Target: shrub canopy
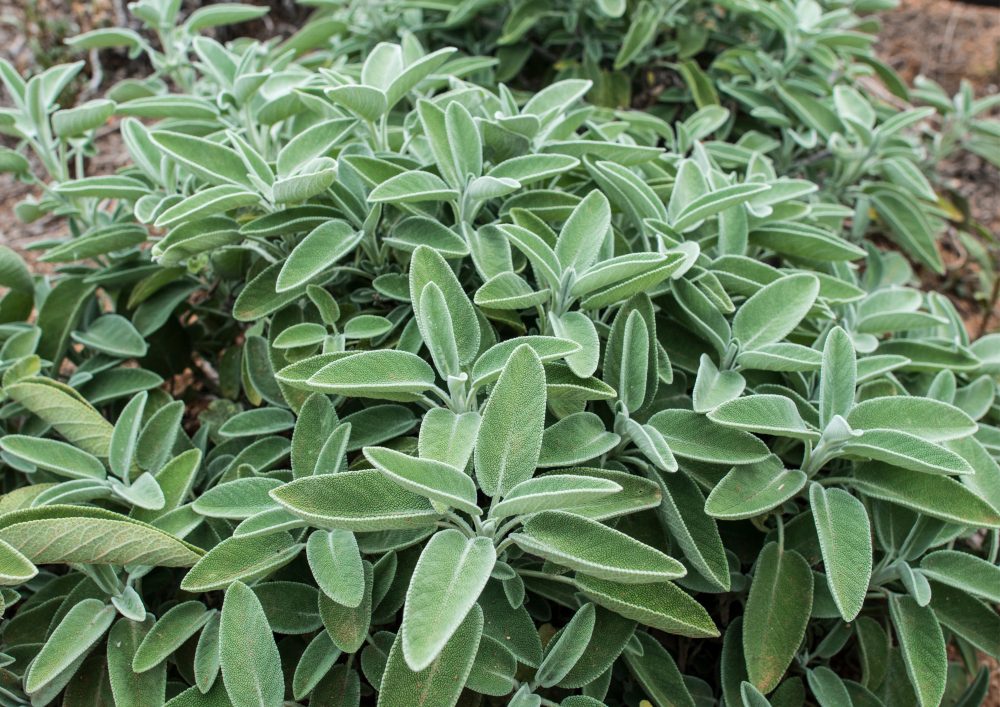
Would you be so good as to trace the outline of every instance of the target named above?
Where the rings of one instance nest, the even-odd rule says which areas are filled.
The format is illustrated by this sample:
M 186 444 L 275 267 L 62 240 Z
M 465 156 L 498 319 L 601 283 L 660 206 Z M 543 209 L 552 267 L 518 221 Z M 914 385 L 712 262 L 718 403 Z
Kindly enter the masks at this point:
M 319 1 L 315 17 L 288 39 L 215 41 L 213 27 L 259 18 L 262 8 L 219 3 L 180 17 L 179 1 L 142 0 L 130 6 L 145 30 L 101 29 L 71 40 L 79 51 L 122 46 L 154 67 L 77 106 L 60 103 L 85 64 L 58 65 L 27 79 L 0 62 L 10 106 L 0 110 L 0 131 L 17 139 L 0 164 L 39 189 L 16 210 L 24 222 L 55 215 L 66 232 L 32 247 L 51 275 L 36 275 L 10 248 L 0 247 L 2 400 L 0 546 L 3 622 L 0 705 L 253 706 L 307 705 L 685 705 L 980 705 L 989 684 L 979 653 L 1000 657 L 1000 483 L 999 334 L 972 341 L 948 297 L 920 290 L 913 270 L 944 272 L 936 239 L 950 217 L 931 166 L 958 148 L 997 160 L 1000 130 L 984 117 L 997 98 L 949 97 L 928 82 L 911 91 L 871 53 L 874 3 L 763 2 L 415 3 L 349 7 Z M 109 122 L 120 135 L 130 161 L 113 175 L 85 173 Z

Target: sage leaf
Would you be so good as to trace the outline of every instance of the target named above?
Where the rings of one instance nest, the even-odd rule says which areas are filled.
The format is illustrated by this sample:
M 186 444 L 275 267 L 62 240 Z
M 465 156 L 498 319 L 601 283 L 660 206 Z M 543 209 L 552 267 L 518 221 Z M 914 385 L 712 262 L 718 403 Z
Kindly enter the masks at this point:
M 826 489 L 815 483 L 810 486 L 809 494 L 812 513 L 823 556 L 827 581 L 832 595 L 844 620 L 852 622 L 862 608 L 872 572 L 873 556 L 870 525 L 867 512 L 862 503 L 849 493 L 840 489 Z
M 519 346 L 511 355 L 493 389 L 483 411 L 474 456 L 476 476 L 480 486 L 487 495 L 493 497 L 502 496 L 519 483 L 532 477 L 541 450 L 545 409 L 545 396 L 537 394 L 545 386 L 545 374 L 537 354 L 529 346 Z
M 487 538 L 468 539 L 456 530 L 444 530 L 435 534 L 425 547 L 417 564 L 406 597 L 401 631 L 403 655 L 409 668 L 417 672 L 427 669 L 445 648 L 454 633 L 458 630 L 487 582 L 497 557 L 492 544 Z
M 524 521 L 523 532 L 514 534 L 510 537 L 525 551 L 588 575 L 625 583 L 655 583 L 684 576 L 687 572 L 680 563 L 658 551 L 612 528 L 568 512 L 545 511 L 533 515 Z
M 743 632 L 743 647 L 748 675 L 752 684 L 764 694 L 770 693 L 780 682 L 794 657 L 805 634 L 813 601 L 813 586 L 812 573 L 806 560 L 794 550 L 783 550 L 775 543 L 768 543 L 758 557 L 744 617 Z
M 227 589 L 221 614 L 220 635 L 220 662 L 222 677 L 228 694 L 235 704 L 265 707 L 276 707 L 282 703 L 284 695 L 284 681 L 280 666 L 280 657 L 269 625 L 260 603 L 252 591 L 243 582 L 236 582 Z

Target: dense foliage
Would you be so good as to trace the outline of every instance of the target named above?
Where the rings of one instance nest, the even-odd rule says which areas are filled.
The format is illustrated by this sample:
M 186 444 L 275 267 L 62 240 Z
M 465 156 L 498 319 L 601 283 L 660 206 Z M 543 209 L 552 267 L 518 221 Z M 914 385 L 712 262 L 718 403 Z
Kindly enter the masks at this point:
M 39 188 L 16 212 L 25 222 L 56 214 L 67 232 L 33 246 L 52 275 L 35 275 L 14 251 L 0 246 L 2 400 L 0 554 L 3 609 L 0 704 L 142 707 L 332 705 L 700 706 L 980 705 L 988 687 L 980 653 L 1000 658 L 1000 404 L 1000 334 L 972 341 L 947 297 L 918 289 L 913 267 L 943 270 L 936 240 L 949 214 L 938 197 L 932 165 L 958 148 L 998 160 L 1000 128 L 984 116 L 998 100 L 948 96 L 927 82 L 912 94 L 871 54 L 872 2 L 593 2 L 319 4 L 316 16 L 289 39 L 215 41 L 212 28 L 259 17 L 263 9 L 222 3 L 181 16 L 176 0 L 141 0 L 130 7 L 146 30 L 102 29 L 71 41 L 80 51 L 119 46 L 148 57 L 154 74 L 113 85 L 105 97 L 69 107 L 59 103 L 84 63 L 56 66 L 27 80 L 0 62 L 10 107 L 0 109 L 0 130 L 18 143 L 0 153 L 0 167 Z M 115 174 L 86 176 L 101 128 L 113 121 L 131 160 Z

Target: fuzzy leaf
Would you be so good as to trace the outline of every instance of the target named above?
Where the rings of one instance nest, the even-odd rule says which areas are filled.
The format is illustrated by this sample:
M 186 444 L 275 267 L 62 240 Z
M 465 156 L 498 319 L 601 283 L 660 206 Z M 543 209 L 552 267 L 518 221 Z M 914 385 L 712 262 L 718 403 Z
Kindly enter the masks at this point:
M 282 704 L 284 693 L 284 681 L 280 665 L 280 656 L 270 627 L 260 602 L 252 591 L 243 582 L 236 582 L 227 590 L 221 614 L 220 635 L 220 661 L 222 676 L 228 694 L 235 704 L 241 707 L 277 707 Z
M 338 604 L 350 608 L 356 608 L 361 604 L 365 589 L 365 581 L 363 563 L 356 539 L 351 532 L 344 530 L 332 530 L 327 532 L 319 530 L 311 534 L 306 546 L 308 563 L 318 586 L 325 595 Z
M 747 519 L 764 513 L 779 506 L 803 489 L 807 481 L 806 475 L 798 470 L 786 470 L 777 458 L 772 457 L 762 462 L 735 467 L 720 480 L 706 499 L 705 512 L 712 517 L 727 520 Z
M 180 540 L 166 532 L 119 514 L 95 508 L 75 506 L 51 505 L 7 513 L 0 521 L 0 538 L 36 564 L 72 563 L 91 564 L 138 564 L 188 568 L 201 558 L 201 550 Z
M 782 551 L 776 543 L 768 543 L 758 557 L 744 616 L 743 645 L 749 679 L 764 694 L 771 692 L 781 680 L 792 661 L 805 634 L 813 604 L 813 584 L 812 573 L 806 560 L 794 550 Z
M 366 459 L 389 479 L 409 491 L 428 498 L 434 503 L 448 507 L 452 507 L 473 515 L 478 515 L 482 512 L 478 505 L 475 482 L 468 475 L 456 468 L 444 463 L 428 459 L 419 459 L 388 448 L 380 447 L 365 447 L 364 454 Z
M 474 457 L 477 480 L 484 493 L 492 497 L 503 496 L 516 485 L 532 477 L 541 452 L 545 411 L 545 395 L 540 393 L 545 387 L 545 374 L 538 356 L 530 346 L 519 346 L 510 356 L 483 410 Z
M 612 528 L 568 512 L 545 511 L 533 515 L 524 522 L 523 531 L 511 536 L 515 543 L 527 552 L 588 575 L 624 583 L 656 583 L 685 576 L 686 571 L 680 563 L 659 551 Z
M 24 677 L 24 690 L 30 694 L 37 692 L 54 680 L 66 669 L 91 650 L 111 626 L 116 614 L 114 607 L 94 598 L 88 598 L 80 601 L 69 610 L 52 632 L 32 662 Z
M 817 431 L 809 428 L 801 417 L 793 401 L 783 395 L 756 394 L 737 398 L 725 402 L 711 410 L 707 415 L 710 420 L 730 428 L 762 434 L 811 440 L 818 440 L 820 435 Z
M 847 419 L 854 406 L 857 368 L 854 346 L 849 337 L 843 329 L 836 327 L 828 335 L 824 349 L 820 383 L 820 425 L 823 429 L 837 414 Z
M 591 601 L 621 615 L 665 632 L 690 637 L 714 637 L 719 635 L 719 631 L 703 607 L 686 593 L 671 582 L 651 584 L 622 584 L 584 575 L 575 577 L 577 588 Z
M 501 502 L 495 505 L 490 512 L 490 517 L 498 519 L 516 515 L 526 515 L 548 510 L 561 510 L 591 503 L 592 501 L 617 493 L 623 489 L 620 485 L 611 480 L 580 475 L 547 474 L 520 483 L 510 490 Z
M 272 491 L 271 496 L 292 513 L 321 528 L 366 531 L 416 528 L 434 525 L 439 515 L 425 497 L 404 490 L 377 470 L 359 470 L 330 475 L 313 476 L 299 479 Z
M 723 464 L 748 464 L 762 461 L 768 457 L 770 451 L 759 439 L 744 431 L 724 427 L 692 411 L 680 409 L 669 409 L 658 412 L 649 419 L 649 424 L 661 433 L 674 454 L 680 457 Z
M 404 704 L 420 707 L 455 707 L 475 660 L 483 630 L 483 611 L 474 604 L 436 657 L 423 669 L 417 672 L 411 669 L 404 657 L 404 640 L 402 632 L 397 635 L 390 651 L 379 689 L 378 706 L 383 707 L 393 707 Z
M 165 613 L 146 634 L 136 648 L 131 668 L 137 673 L 142 673 L 152 669 L 163 662 L 189 638 L 199 631 L 213 615 L 200 601 L 188 601 L 174 606 Z
M 941 583 L 974 594 L 994 603 L 1000 603 L 1000 567 L 969 553 L 952 550 L 938 550 L 925 556 L 920 562 L 920 572 L 929 578 Z
M 356 353 L 335 360 L 314 373 L 306 382 L 308 389 L 347 396 L 395 400 L 421 393 L 434 386 L 435 378 L 434 371 L 424 360 L 413 354 L 404 351 L 388 350 L 375 350 Z
M 4 388 L 8 396 L 53 426 L 61 435 L 84 451 L 99 457 L 107 457 L 114 428 L 89 404 L 57 384 L 49 384 L 43 379 L 31 379 Z
M 743 303 L 735 315 L 732 325 L 733 336 L 740 341 L 743 348 L 752 349 L 762 345 L 780 341 L 798 325 L 809 311 L 819 292 L 819 280 L 809 273 L 785 276 L 765 286 Z
M 856 468 L 852 485 L 865 495 L 894 503 L 945 521 L 967 525 L 1000 528 L 1000 512 L 991 506 L 972 490 L 957 481 L 944 476 L 914 472 L 875 462 L 861 465 Z
M 845 417 L 852 428 L 861 430 L 880 429 L 890 429 L 911 434 L 932 442 L 951 440 L 969 436 L 977 430 L 977 424 L 972 418 L 955 406 L 929 398 L 910 396 L 890 396 L 865 400 L 855 405 Z
M 845 621 L 853 621 L 862 608 L 872 572 L 873 554 L 870 525 L 867 511 L 862 503 L 849 493 L 840 489 L 825 489 L 815 482 L 810 488 L 810 503 L 823 558 L 827 581 L 834 600 Z
M 554 637 L 548 647 L 544 658 L 536 673 L 535 679 L 542 687 L 550 687 L 560 682 L 576 664 L 583 654 L 591 639 L 595 625 L 596 613 L 594 605 L 587 602 L 578 610 L 558 635 Z
M 492 542 L 484 537 L 469 539 L 456 530 L 448 529 L 436 533 L 425 547 L 415 568 L 406 597 L 401 630 L 403 654 L 410 669 L 419 672 L 429 667 L 445 648 L 475 603 L 489 578 L 496 560 L 496 555 Z
M 915 600 L 909 596 L 891 595 L 889 599 L 890 612 L 908 675 L 916 693 L 919 705 L 926 707 L 939 704 L 944 694 L 948 663 L 946 647 L 941 628 L 931 608 L 919 606 Z

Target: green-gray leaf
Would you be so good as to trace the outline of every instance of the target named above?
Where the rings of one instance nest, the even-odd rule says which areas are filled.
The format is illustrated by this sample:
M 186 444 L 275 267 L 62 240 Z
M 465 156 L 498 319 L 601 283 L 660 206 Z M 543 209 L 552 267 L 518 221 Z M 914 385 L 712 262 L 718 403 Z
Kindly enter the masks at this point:
M 893 594 L 889 599 L 889 609 L 899 642 L 907 673 L 915 690 L 920 707 L 939 705 L 944 694 L 948 669 L 947 651 L 941 628 L 931 607 L 920 607 L 912 597 Z
M 110 627 L 116 615 L 115 607 L 93 598 L 88 598 L 80 601 L 71 608 L 52 632 L 39 652 L 32 662 L 24 677 L 24 688 L 29 694 L 37 692 L 59 676 L 62 672 L 92 649 L 94 645 Z
M 684 576 L 686 571 L 682 564 L 659 551 L 621 532 L 597 522 L 567 512 L 545 511 L 525 519 L 523 532 L 514 534 L 510 537 L 525 551 L 588 575 L 624 583 L 657 583 Z
M 376 470 L 361 470 L 301 478 L 270 492 L 272 497 L 291 512 L 318 527 L 362 531 L 418 528 L 434 525 L 440 515 L 426 498 L 405 490 Z
M 805 634 L 813 604 L 813 576 L 807 561 L 794 550 L 782 551 L 776 543 L 768 543 L 759 555 L 744 615 L 743 645 L 748 675 L 755 687 L 765 694 L 771 692 L 781 680 L 794 657 Z
M 578 575 L 574 580 L 580 592 L 595 603 L 628 618 L 669 633 L 696 638 L 715 637 L 719 635 L 719 631 L 703 607 L 684 591 L 670 582 L 650 584 L 623 584 L 585 575 Z
M 800 323 L 812 306 L 819 292 L 819 280 L 811 274 L 796 274 L 783 277 L 765 286 L 744 302 L 735 315 L 732 325 L 733 337 L 739 340 L 743 348 L 751 349 L 761 345 L 780 341 Z
M 227 590 L 222 610 L 220 629 L 220 664 L 226 691 L 237 707 L 280 707 L 284 697 L 284 683 L 279 652 L 263 609 L 254 592 L 241 582 L 236 582 Z
M 545 374 L 538 356 L 530 346 L 520 346 L 511 355 L 483 410 L 474 457 L 477 478 L 484 493 L 491 497 L 504 496 L 510 489 L 533 476 L 541 449 L 545 411 Z
M 428 498 L 433 502 L 448 507 L 452 507 L 473 515 L 480 515 L 482 512 L 478 504 L 475 482 L 464 472 L 448 464 L 430 459 L 421 459 L 384 447 L 365 447 L 364 454 L 366 459 L 388 478 L 407 490 Z
M 872 572 L 873 554 L 870 524 L 867 511 L 862 503 L 849 493 L 840 489 L 825 489 L 815 482 L 810 488 L 810 503 L 823 557 L 827 580 L 833 598 L 844 620 L 849 622 L 854 620 L 862 608 Z
M 403 653 L 410 669 L 419 672 L 429 667 L 444 649 L 476 601 L 489 578 L 496 560 L 496 555 L 492 541 L 484 537 L 469 539 L 456 530 L 448 529 L 436 533 L 425 547 L 415 568 L 406 596 L 401 632 Z
M 421 671 L 412 671 L 404 657 L 402 632 L 397 635 L 390 651 L 379 689 L 378 706 L 383 707 L 395 707 L 406 704 L 415 707 L 455 707 L 473 665 L 483 631 L 483 612 L 476 604 L 471 609 L 434 660 Z
M 310 535 L 306 548 L 308 562 L 317 584 L 324 594 L 337 603 L 350 608 L 354 608 L 360 605 L 364 594 L 365 584 L 362 560 L 358 545 L 353 533 L 345 530 L 333 530 L 326 532 L 319 530 Z

